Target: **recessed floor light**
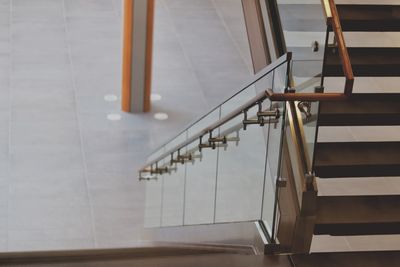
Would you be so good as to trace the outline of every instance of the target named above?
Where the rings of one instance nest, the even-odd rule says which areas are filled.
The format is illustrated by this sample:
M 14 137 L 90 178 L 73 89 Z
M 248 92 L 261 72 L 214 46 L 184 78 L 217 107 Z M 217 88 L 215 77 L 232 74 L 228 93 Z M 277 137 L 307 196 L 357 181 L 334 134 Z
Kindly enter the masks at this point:
M 151 101 L 160 101 L 162 98 L 162 96 L 158 94 L 153 93 L 152 95 L 151 93 Z
M 122 116 L 119 114 L 108 114 L 107 117 L 108 120 L 113 121 L 118 121 L 122 119 Z
M 154 116 L 155 119 L 158 120 L 163 121 L 168 119 L 169 118 L 168 114 L 164 113 L 155 113 Z
M 104 100 L 108 102 L 114 102 L 118 100 L 118 97 L 117 96 L 112 94 L 109 94 L 104 96 Z

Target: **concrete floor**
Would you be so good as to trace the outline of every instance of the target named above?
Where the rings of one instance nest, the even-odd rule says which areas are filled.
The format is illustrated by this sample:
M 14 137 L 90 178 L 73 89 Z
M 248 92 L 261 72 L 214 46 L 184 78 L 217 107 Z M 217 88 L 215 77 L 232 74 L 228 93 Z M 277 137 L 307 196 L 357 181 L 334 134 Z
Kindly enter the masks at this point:
M 143 225 L 144 187 L 138 183 L 136 169 L 142 164 L 150 150 L 167 139 L 194 119 L 238 89 L 236 85 L 250 76 L 250 61 L 239 0 L 157 0 L 154 75 L 154 92 L 162 95 L 162 100 L 154 103 L 153 113 L 141 115 L 120 113 L 120 102 L 105 102 L 104 96 L 110 94 L 120 96 L 121 64 L 121 0 L 0 0 L 0 131 L 0 251 L 7 251 L 94 248 L 99 247 L 119 247 L 135 245 Z M 167 112 L 170 120 L 162 122 L 152 119 L 155 112 Z M 121 121 L 111 121 L 106 118 L 110 114 L 121 114 Z

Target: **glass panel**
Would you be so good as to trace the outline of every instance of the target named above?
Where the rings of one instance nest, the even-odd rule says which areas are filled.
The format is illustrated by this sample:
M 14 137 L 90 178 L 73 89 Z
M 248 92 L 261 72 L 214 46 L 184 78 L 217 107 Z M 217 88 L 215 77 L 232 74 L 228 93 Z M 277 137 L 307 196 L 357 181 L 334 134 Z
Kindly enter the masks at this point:
M 185 131 L 173 139 L 165 145 L 165 150 L 166 152 L 177 147 L 179 145 L 183 143 L 187 140 L 187 131 Z
M 228 141 L 227 146 L 219 150 L 216 204 L 216 222 L 242 221 L 259 220 L 261 217 L 261 212 L 263 189 L 265 167 L 266 145 L 267 137 L 265 127 L 261 127 L 257 124 L 248 126 L 246 131 L 243 130 L 243 116 L 239 116 L 219 128 L 221 132 L 220 137 L 226 136 Z M 222 105 L 221 113 L 222 117 L 231 111 L 233 106 L 237 107 L 237 103 L 243 99 L 247 99 L 242 104 L 246 102 L 257 93 L 254 86 L 247 92 L 242 92 L 226 103 Z M 247 111 L 248 119 L 253 120 L 257 120 L 258 105 Z
M 170 168 L 170 172 L 164 175 L 163 176 L 164 180 L 163 197 L 163 206 L 161 225 L 164 226 L 178 226 L 183 225 L 184 193 L 185 184 L 186 164 L 176 163 L 171 164 L 170 159 L 166 159 L 166 167 Z M 181 144 L 187 140 L 187 131 L 180 135 L 169 143 L 166 147 L 166 152 L 175 147 L 180 144 Z M 179 152 L 181 156 L 186 156 L 186 147 Z M 177 158 L 177 153 L 175 153 L 173 158 Z
M 212 124 L 216 122 L 220 119 L 220 110 L 218 107 L 217 109 L 213 111 L 203 118 L 201 119 L 193 125 L 188 129 L 188 138 L 190 138 L 194 135 L 198 134 L 198 133 L 206 128 Z
M 287 88 L 287 69 L 288 67 L 286 63 L 275 69 L 275 70 L 273 73 L 273 92 L 278 93 L 284 93 L 286 88 Z
M 163 177 L 159 176 L 157 180 L 151 180 L 146 183 L 146 188 L 145 211 L 145 227 L 157 227 L 161 226 L 161 222 L 162 192 L 162 187 Z
M 162 147 L 148 156 L 147 161 L 148 162 L 152 161 L 158 158 L 163 155 L 164 152 L 165 154 L 166 149 L 165 151 L 165 146 L 162 146 Z
M 291 64 L 292 64 L 291 71 L 291 75 L 293 84 L 297 92 L 304 93 L 312 93 L 316 92 L 317 87 L 321 86 L 321 74 L 323 66 L 323 60 L 302 60 L 304 61 L 297 60 L 293 60 Z M 342 90 L 343 92 L 343 87 Z
M 217 162 L 218 148 L 214 150 L 210 148 L 204 148 L 200 152 L 198 148 L 199 142 L 194 142 L 187 147 L 187 149 L 193 156 L 193 162 L 186 165 L 186 185 L 185 198 L 184 221 L 184 225 L 203 224 L 210 224 L 214 222 L 215 194 L 216 182 Z M 189 129 L 188 134 L 190 136 L 197 134 L 199 130 L 209 126 L 205 121 L 212 121 L 211 123 L 220 119 L 220 109 L 218 109 L 201 121 L 201 127 L 195 125 Z M 203 143 L 206 143 L 209 137 L 205 135 Z
M 222 105 L 222 111 L 221 118 L 227 115 L 231 112 L 235 110 L 242 105 L 243 105 L 256 96 L 258 92 L 256 87 L 255 85 L 251 85 L 245 90 L 241 92 L 232 98 Z
M 326 35 L 326 21 L 321 1 L 317 0 L 307 1 L 297 1 L 296 4 L 288 3 L 291 1 L 283 0 L 277 0 L 277 1 L 282 28 L 286 45 L 288 51 L 293 53 L 293 60 L 297 62 L 294 67 L 295 71 L 293 76 L 294 84 L 296 87 L 300 84 L 304 78 L 309 79 L 313 77 L 319 77 L 322 72 L 322 64 L 324 56 L 324 50 Z M 316 41 L 318 44 L 318 49 L 314 49 Z
M 311 165 L 313 161 L 314 149 L 316 141 L 317 129 L 317 124 L 319 109 L 319 102 L 312 102 L 306 104 L 311 106 L 310 107 L 310 111 L 307 115 L 304 113 L 302 113 L 302 118 L 304 133 L 304 137 L 306 144 L 306 152 L 309 158 Z M 311 167 L 310 170 L 308 171 L 311 171 Z
M 305 149 L 306 149 L 306 153 L 309 159 L 310 165 L 313 161 L 314 147 L 316 141 L 317 129 L 317 124 L 319 109 L 319 102 L 296 102 L 296 106 L 299 111 L 300 109 L 302 120 L 304 136 L 303 138 L 306 144 Z M 311 80 L 303 84 L 302 92 L 314 92 L 314 88 L 320 85 L 320 80 Z
M 279 172 L 280 156 L 281 152 L 283 131 L 285 116 L 285 103 L 278 102 L 269 103 L 271 109 L 279 109 L 281 115 L 279 119 L 275 120 L 271 119 L 271 122 L 268 129 L 268 145 L 267 152 L 266 173 L 266 177 L 264 190 L 263 209 L 263 213 L 262 218 L 269 233 L 272 233 L 274 218 L 275 198 L 275 194 L 276 182 L 279 176 Z
M 151 175 L 154 179 L 147 181 L 145 185 L 146 189 L 145 188 L 146 193 L 145 198 L 145 220 L 144 224 L 146 228 L 157 227 L 161 226 L 162 203 L 163 187 L 163 175 Z M 163 148 L 159 150 L 165 150 Z
M 187 164 L 186 192 L 185 203 L 185 211 L 184 224 L 186 225 L 201 224 L 210 224 L 214 222 L 215 191 L 216 181 L 217 156 L 218 150 L 204 149 L 201 151 L 202 159 L 197 159 L 195 164 Z

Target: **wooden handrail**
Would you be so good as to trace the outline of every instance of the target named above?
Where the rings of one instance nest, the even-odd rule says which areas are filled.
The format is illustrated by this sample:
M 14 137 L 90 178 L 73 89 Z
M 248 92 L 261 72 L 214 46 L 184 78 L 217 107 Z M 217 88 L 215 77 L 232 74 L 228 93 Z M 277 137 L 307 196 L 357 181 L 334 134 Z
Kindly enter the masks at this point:
M 185 141 L 178 145 L 163 153 L 163 154 L 149 162 L 140 170 L 143 171 L 148 171 L 151 169 L 149 167 L 159 162 L 180 150 L 199 139 L 203 136 L 207 136 L 211 132 L 215 130 L 243 113 L 246 110 L 257 105 L 258 103 L 267 99 L 271 101 L 279 101 L 283 102 L 290 101 L 337 101 L 344 100 L 348 98 L 348 96 L 342 93 L 302 93 L 298 94 L 294 93 L 275 93 L 270 89 L 269 89 L 257 95 L 244 104 L 238 107 L 234 110 L 214 123 L 203 129 Z
M 334 0 L 322 0 L 322 2 L 328 26 L 331 26 L 335 36 L 342 64 L 343 72 L 346 78 L 346 81 L 344 90 L 344 94 L 348 96 L 352 94 L 354 82 L 354 76 L 350 58 L 345 41 L 341 24 L 338 11 Z

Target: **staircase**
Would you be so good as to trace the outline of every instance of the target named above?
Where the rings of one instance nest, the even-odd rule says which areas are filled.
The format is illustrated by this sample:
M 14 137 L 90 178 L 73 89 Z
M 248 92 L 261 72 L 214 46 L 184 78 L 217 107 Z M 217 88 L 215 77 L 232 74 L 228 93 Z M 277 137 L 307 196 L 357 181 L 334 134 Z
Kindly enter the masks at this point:
M 400 76 L 400 47 L 346 47 L 343 32 L 361 32 L 365 34 L 377 32 L 400 32 L 400 5 L 369 5 L 365 4 L 351 5 L 335 5 L 332 0 L 324 0 L 321 5 L 293 4 L 287 1 L 276 5 L 276 9 L 268 14 L 280 14 L 283 25 L 283 36 L 292 30 L 299 33 L 327 30 L 325 49 L 313 45 L 313 52 L 302 47 L 287 46 L 287 51 L 293 52 L 294 65 L 290 64 L 292 79 L 296 76 L 302 79 L 313 78 L 298 87 L 294 81 L 292 87 L 278 92 L 272 88 L 250 100 L 246 104 L 229 113 L 229 117 L 221 117 L 219 122 L 214 123 L 198 135 L 178 147 L 178 158 L 184 161 L 189 158 L 192 164 L 197 164 L 190 153 L 180 156 L 179 151 L 200 136 L 200 146 L 219 150 L 219 162 L 223 153 L 218 147 L 229 150 L 231 137 L 222 127 L 235 116 L 245 113 L 244 125 L 259 124 L 263 127 L 269 123 L 268 138 L 277 136 L 273 130 L 278 128 L 280 116 L 270 117 L 286 112 L 282 109 L 265 109 L 267 99 L 287 103 L 288 123 L 282 147 L 273 151 L 273 155 L 281 154 L 279 160 L 267 158 L 266 167 L 280 161 L 283 167 L 276 184 L 277 215 L 270 222 L 263 217 L 266 235 L 269 239 L 266 249 L 266 254 L 274 254 L 278 261 L 272 264 L 270 256 L 263 257 L 268 264 L 255 266 L 328 266 L 364 266 L 400 266 L 400 251 L 374 251 L 362 252 L 354 251 L 310 253 L 311 240 L 320 236 L 340 237 L 373 236 L 377 238 L 400 234 L 400 194 L 381 194 L 350 195 L 346 192 L 334 195 L 317 195 L 317 187 L 330 178 L 330 184 L 342 183 L 347 179 L 357 179 L 362 183 L 386 177 L 400 177 L 400 133 L 398 141 L 377 140 L 369 141 L 321 141 L 317 134 L 332 128 L 365 127 L 400 127 L 400 93 L 381 93 L 386 88 L 378 88 L 372 93 L 353 93 L 353 81 L 361 77 L 377 77 L 381 79 Z M 343 93 L 324 92 L 324 84 L 329 79 L 341 79 L 343 76 L 346 80 Z M 275 73 L 292 56 L 287 56 L 285 60 L 281 58 L 255 79 L 259 81 L 264 74 Z M 153 173 L 168 173 L 170 166 L 164 165 L 153 170 L 153 165 L 161 160 L 163 155 L 142 171 Z M 315 122 L 315 144 L 308 144 L 304 127 Z M 313 92 L 300 92 L 300 88 L 313 84 L 315 79 L 322 82 L 313 87 Z M 327 24 L 323 30 L 317 12 L 321 13 L 324 6 Z M 250 119 L 247 112 L 255 106 L 259 106 L 257 116 Z M 239 130 L 235 140 L 240 146 L 243 138 Z M 308 163 L 306 152 L 307 148 L 311 150 L 312 157 Z M 171 161 L 175 163 L 174 150 L 170 150 Z M 220 129 L 220 136 L 212 136 L 216 129 Z M 210 139 L 202 138 L 210 133 Z M 317 111 L 312 107 L 317 102 Z M 274 146 L 280 139 L 274 139 Z M 332 33 L 335 37 L 331 45 Z M 275 43 L 285 43 L 281 40 Z
M 400 233 L 400 195 L 366 195 L 336 196 L 318 196 L 317 203 L 316 222 L 314 230 L 315 235 L 347 236 L 352 235 L 391 235 Z M 322 179 L 335 179 L 335 183 L 341 183 L 341 179 L 352 178 L 379 177 L 400 176 L 400 137 L 399 141 L 393 142 L 375 140 L 374 142 L 319 142 L 315 143 L 314 168 L 316 176 Z M 383 126 L 400 126 L 400 89 L 398 94 L 390 94 L 380 93 L 378 87 L 375 93 L 364 94 L 360 93 L 354 94 L 347 100 L 336 102 L 321 102 L 317 127 Z M 343 31 L 348 32 L 400 32 L 400 6 L 386 5 L 337 5 L 339 15 Z M 349 47 L 348 49 L 355 78 L 360 77 L 385 77 L 400 76 L 400 48 L 364 47 Z M 340 58 L 335 48 L 327 45 L 323 75 L 325 77 L 332 77 L 343 76 Z M 327 27 L 331 31 L 333 27 Z M 375 266 L 372 264 L 363 266 Z

